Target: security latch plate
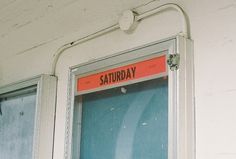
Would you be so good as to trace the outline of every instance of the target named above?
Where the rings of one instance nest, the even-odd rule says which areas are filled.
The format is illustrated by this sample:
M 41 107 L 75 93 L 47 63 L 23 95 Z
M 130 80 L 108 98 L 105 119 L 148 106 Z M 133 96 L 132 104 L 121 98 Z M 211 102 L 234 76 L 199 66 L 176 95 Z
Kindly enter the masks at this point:
M 167 63 L 171 71 L 174 71 L 179 69 L 180 55 L 178 54 L 169 54 L 168 56 Z

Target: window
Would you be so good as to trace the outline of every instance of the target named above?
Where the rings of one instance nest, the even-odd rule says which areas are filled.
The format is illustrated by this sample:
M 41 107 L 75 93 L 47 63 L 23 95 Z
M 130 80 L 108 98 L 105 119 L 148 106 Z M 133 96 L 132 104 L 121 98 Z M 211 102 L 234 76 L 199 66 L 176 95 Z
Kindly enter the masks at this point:
M 70 103 L 67 110 L 67 126 L 65 159 L 139 159 L 143 158 L 152 159 L 185 159 L 194 158 L 194 112 L 192 86 L 193 82 L 192 70 L 193 68 L 191 50 L 191 42 L 183 37 L 176 37 L 153 43 L 101 59 L 94 62 L 82 64 L 71 68 L 71 80 L 70 87 L 71 95 L 69 98 Z M 180 57 L 180 62 L 176 59 L 169 65 L 174 67 L 170 69 L 166 62 L 174 57 Z
M 52 158 L 53 137 L 54 119 L 55 102 L 56 86 L 56 81 L 55 77 L 48 76 L 43 74 L 42 76 L 20 82 L 8 85 L 0 88 L 0 154 L 0 158 L 9 159 L 31 159 Z

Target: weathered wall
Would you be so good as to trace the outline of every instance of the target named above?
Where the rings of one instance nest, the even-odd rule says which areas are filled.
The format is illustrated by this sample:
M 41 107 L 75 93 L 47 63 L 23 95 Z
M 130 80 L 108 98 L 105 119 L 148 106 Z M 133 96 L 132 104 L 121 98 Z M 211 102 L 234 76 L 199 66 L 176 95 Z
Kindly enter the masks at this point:
M 164 0 L 158 0 L 149 4 L 149 0 L 104 0 L 100 1 L 84 0 L 77 1 L 75 0 L 64 1 L 60 0 L 55 1 L 53 0 L 39 1 L 35 0 L 0 0 L 0 86 L 23 79 L 44 73 L 50 73 L 50 66 L 54 55 L 57 49 L 62 45 L 105 27 L 109 26 L 117 22 L 119 17 L 124 10 L 137 7 L 143 4 L 147 4 L 143 8 L 151 8 L 165 3 L 172 2 L 179 4 L 184 8 L 190 18 L 192 38 L 194 40 L 196 104 L 196 115 L 197 159 L 236 159 L 236 127 L 235 123 L 236 119 L 235 111 L 236 113 L 236 76 L 235 72 L 236 46 L 236 0 L 197 0 L 174 0 L 170 1 Z M 54 157 L 57 159 L 63 159 L 64 143 L 65 117 L 68 77 L 68 68 L 74 65 L 118 52 L 177 34 L 181 29 L 181 24 L 179 16 L 174 10 L 169 12 L 153 16 L 141 22 L 133 34 L 126 34 L 118 30 L 93 40 L 69 49 L 60 58 L 56 72 L 58 79 L 58 90 L 56 127 Z

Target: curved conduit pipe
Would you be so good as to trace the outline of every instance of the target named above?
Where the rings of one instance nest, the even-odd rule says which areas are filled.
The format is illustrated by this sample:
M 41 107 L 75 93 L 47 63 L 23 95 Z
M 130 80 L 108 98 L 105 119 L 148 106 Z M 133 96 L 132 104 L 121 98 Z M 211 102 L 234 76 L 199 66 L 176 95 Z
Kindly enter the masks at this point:
M 182 18 L 182 35 L 186 37 L 186 38 L 190 38 L 190 28 L 187 16 L 184 11 L 179 5 L 172 3 L 168 3 L 157 7 L 153 9 L 137 15 L 134 15 L 134 22 L 137 22 L 150 16 L 161 12 L 164 11 L 168 11 L 169 9 L 173 9 L 180 13 L 180 14 Z M 108 33 L 115 30 L 119 29 L 120 27 L 119 23 L 116 24 L 111 26 L 103 29 L 94 33 L 90 34 L 86 36 L 71 42 L 61 46 L 56 52 L 54 55 L 54 57 L 51 70 L 51 75 L 55 76 L 57 63 L 60 57 L 64 52 L 66 50 L 72 47 L 80 44 L 98 37 Z

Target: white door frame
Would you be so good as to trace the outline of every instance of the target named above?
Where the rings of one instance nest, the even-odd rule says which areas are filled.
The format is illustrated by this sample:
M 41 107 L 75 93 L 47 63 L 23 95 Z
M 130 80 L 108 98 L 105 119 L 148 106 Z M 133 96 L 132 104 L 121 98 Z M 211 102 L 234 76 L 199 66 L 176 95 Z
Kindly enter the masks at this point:
M 74 110 L 74 105 L 77 104 L 82 105 L 75 100 L 75 96 L 80 95 L 76 90 L 77 79 L 88 74 L 93 74 L 102 70 L 119 66 L 120 62 L 124 66 L 124 63 L 129 64 L 129 60 L 136 61 L 131 59 L 139 58 L 151 55 L 156 52 L 167 52 L 167 57 L 172 54 L 180 56 L 179 64 L 179 68 L 173 71 L 168 68 L 168 90 L 169 94 L 168 119 L 168 159 L 195 159 L 195 119 L 194 96 L 194 87 L 193 64 L 193 56 L 192 41 L 182 36 L 177 36 L 159 41 L 112 55 L 98 59 L 92 62 L 84 63 L 70 68 L 68 94 L 68 102 L 66 116 L 65 148 L 64 159 L 72 159 L 72 134 Z M 82 108 L 79 107 L 80 112 Z
M 14 83 L 1 87 L 0 88 L 0 97 L 16 95 L 20 95 L 20 94 L 25 92 L 30 87 L 34 87 L 36 90 L 36 108 L 35 117 L 34 121 L 35 121 L 34 131 L 33 146 L 32 159 L 48 159 L 53 158 L 53 144 L 55 112 L 56 94 L 56 88 L 57 78 L 53 76 L 47 75 L 42 75 L 29 79 L 24 80 Z

